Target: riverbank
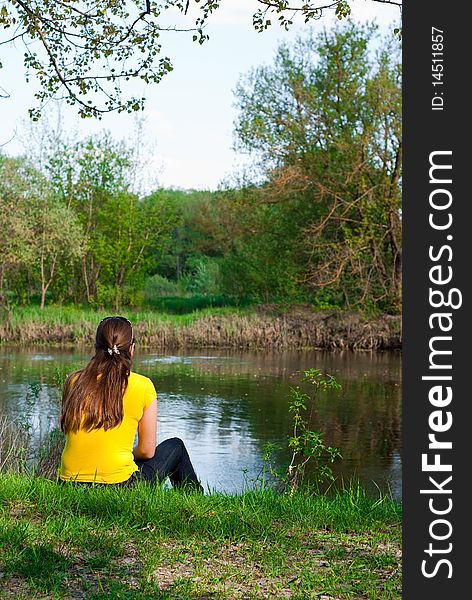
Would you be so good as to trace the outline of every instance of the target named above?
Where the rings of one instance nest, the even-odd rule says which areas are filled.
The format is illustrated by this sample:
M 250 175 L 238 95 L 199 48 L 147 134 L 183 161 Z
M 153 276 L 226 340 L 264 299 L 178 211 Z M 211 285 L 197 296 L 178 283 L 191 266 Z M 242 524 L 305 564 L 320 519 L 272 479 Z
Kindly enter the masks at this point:
M 122 311 L 134 324 L 136 337 L 140 345 L 157 349 L 202 348 L 289 349 L 320 348 L 325 349 L 382 350 L 400 349 L 402 344 L 401 317 L 392 315 L 366 316 L 359 313 L 335 310 L 314 311 L 310 307 L 302 305 L 287 309 L 276 305 L 261 305 L 241 308 L 228 307 L 204 309 L 183 315 L 174 315 L 151 311 L 143 312 Z M 41 310 L 36 307 L 18 307 L 4 315 L 0 324 L 0 342 L 18 344 L 65 345 L 89 344 L 93 341 L 97 323 L 109 313 L 88 309 L 53 306 Z
M 60 485 L 41 478 L 0 475 L 0 585 L 7 598 L 164 598 L 168 599 L 215 598 L 292 598 L 396 600 L 401 598 L 401 508 L 387 498 L 372 500 L 359 488 L 352 488 L 331 497 L 298 492 L 294 496 L 278 495 L 268 490 L 229 496 L 216 493 L 204 496 L 144 487 L 128 489 Z

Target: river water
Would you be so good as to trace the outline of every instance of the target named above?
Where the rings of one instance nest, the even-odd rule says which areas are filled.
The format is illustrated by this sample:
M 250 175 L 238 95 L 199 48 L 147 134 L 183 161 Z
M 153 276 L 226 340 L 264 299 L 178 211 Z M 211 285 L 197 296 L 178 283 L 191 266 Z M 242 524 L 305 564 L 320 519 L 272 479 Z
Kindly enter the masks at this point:
M 288 394 L 290 386 L 298 386 L 303 370 L 313 367 L 335 376 L 343 390 L 320 395 L 310 428 L 324 432 L 325 442 L 339 448 L 343 457 L 332 466 L 339 482 L 355 477 L 374 495 L 378 488 L 399 500 L 401 496 L 401 354 L 394 352 L 359 352 L 295 351 L 273 352 L 200 351 L 165 354 L 139 350 L 132 369 L 151 378 L 158 392 L 158 442 L 173 436 L 181 437 L 185 442 L 196 470 L 205 487 L 235 493 L 255 484 L 265 464 L 262 459 L 264 443 L 271 442 L 286 446 L 291 429 Z M 90 357 L 88 352 L 46 348 L 22 349 L 0 347 L 0 414 L 30 425 L 35 443 L 56 426 L 61 402 L 56 382 L 71 371 L 84 365 Z M 289 454 L 281 449 L 275 457 L 280 466 L 287 461 Z

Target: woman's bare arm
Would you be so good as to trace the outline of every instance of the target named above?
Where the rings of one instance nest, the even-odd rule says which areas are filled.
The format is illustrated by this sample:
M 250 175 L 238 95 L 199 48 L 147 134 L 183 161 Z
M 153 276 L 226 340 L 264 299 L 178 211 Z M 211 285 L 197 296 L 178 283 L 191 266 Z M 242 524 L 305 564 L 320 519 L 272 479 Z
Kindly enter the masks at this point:
M 144 411 L 141 419 L 138 424 L 138 444 L 133 450 L 133 455 L 136 460 L 145 460 L 153 457 L 155 452 L 156 444 L 157 422 L 157 399 L 155 399 Z

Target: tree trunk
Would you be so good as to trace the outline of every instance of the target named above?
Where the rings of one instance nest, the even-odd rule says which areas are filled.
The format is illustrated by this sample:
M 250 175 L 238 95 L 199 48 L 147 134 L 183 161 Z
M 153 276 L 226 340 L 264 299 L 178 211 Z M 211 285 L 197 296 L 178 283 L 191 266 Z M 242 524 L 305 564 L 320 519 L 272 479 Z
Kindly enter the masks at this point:
M 45 283 L 44 261 L 44 256 L 42 253 L 41 258 L 41 299 L 40 310 L 44 309 L 45 303 L 46 286 Z
M 90 291 L 87 273 L 86 256 L 87 255 L 84 255 L 82 264 L 83 266 L 83 272 L 84 280 L 86 291 L 86 299 L 88 303 L 90 300 Z

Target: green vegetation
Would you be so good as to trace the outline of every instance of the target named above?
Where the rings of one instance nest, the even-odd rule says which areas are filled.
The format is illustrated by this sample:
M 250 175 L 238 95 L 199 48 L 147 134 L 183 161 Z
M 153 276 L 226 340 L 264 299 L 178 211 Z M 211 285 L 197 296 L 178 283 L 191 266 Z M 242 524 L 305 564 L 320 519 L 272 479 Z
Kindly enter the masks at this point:
M 0 13 L 0 44 L 5 45 L 21 38 L 29 49 L 22 57 L 27 78 L 36 77 L 37 88 L 34 96 L 38 103 L 29 113 L 34 120 L 40 119 L 42 108 L 52 99 L 63 98 L 76 107 L 82 117 L 101 117 L 103 113 L 142 110 L 146 98 L 126 93 L 123 83 L 131 79 L 137 80 L 131 89 L 141 89 L 141 84 L 157 84 L 173 67 L 170 59 L 163 50 L 162 32 L 180 31 L 192 36 L 193 41 L 202 44 L 209 39 L 205 27 L 215 11 L 220 10 L 221 0 L 208 0 L 191 2 L 187 0 L 169 0 L 158 2 L 131 0 L 124 4 L 111 0 L 103 0 L 98 7 L 96 0 L 69 0 L 65 2 L 51 2 L 47 0 L 30 0 L 26 2 L 20 1 L 3 3 Z M 331 8 L 339 20 L 351 14 L 351 0 L 334 0 L 324 6 L 303 0 L 254 0 L 252 22 L 256 31 L 262 32 L 270 26 L 272 18 L 287 30 L 297 16 L 306 23 L 319 18 Z M 401 0 L 388 0 L 389 4 L 394 4 L 401 8 Z M 180 24 L 177 29 L 171 26 L 174 18 Z M 371 0 L 382 4 L 386 0 Z
M 305 371 L 301 382 L 308 382 L 311 387 L 310 394 L 300 390 L 300 386 L 290 387 L 289 397 L 290 401 L 288 410 L 292 417 L 293 427 L 292 434 L 288 439 L 288 448 L 291 455 L 290 462 L 285 470 L 277 470 L 272 463 L 272 456 L 275 450 L 281 450 L 280 446 L 270 442 L 264 445 L 264 459 L 268 465 L 270 473 L 292 494 L 296 491 L 304 479 L 306 466 L 310 463 L 314 471 L 316 484 L 321 484 L 326 481 L 334 481 L 334 473 L 329 465 L 342 456 L 338 448 L 329 446 L 325 443 L 323 433 L 319 431 L 312 430 L 310 425 L 314 412 L 316 402 L 320 392 L 331 390 L 339 391 L 342 387 L 331 374 L 323 375 L 320 370 L 312 368 Z
M 280 47 L 273 65 L 260 67 L 241 80 L 235 94 L 239 109 L 235 132 L 237 146 L 253 155 L 252 175 L 218 193 L 158 189 L 146 195 L 139 191 L 139 151 L 104 134 L 79 141 L 44 130 L 39 146 L 20 159 L 0 155 L 0 340 L 51 344 L 91 342 L 100 317 L 123 310 L 134 321 L 138 343 L 154 347 L 325 348 L 398 348 L 401 289 L 401 162 L 400 75 L 398 46 L 390 40 L 376 40 L 375 28 L 348 25 Z M 278 597 L 388 600 L 400 598 L 401 508 L 385 496 L 372 500 L 358 485 L 324 494 L 300 484 L 304 469 L 311 459 L 320 465 L 320 477 L 330 473 L 326 465 L 336 454 L 303 416 L 311 397 L 293 388 L 291 408 L 296 422 L 289 443 L 293 454 L 288 473 L 289 494 L 278 494 L 262 481 L 260 487 L 231 497 L 214 491 L 205 496 L 144 486 L 128 489 L 62 484 L 28 474 L 27 429 L 0 420 L 0 550 L 2 598 L 239 598 Z M 139 110 L 142 98 L 121 99 L 119 81 L 135 73 L 145 81 L 157 82 L 172 68 L 168 57 L 160 57 L 157 3 L 135 14 L 111 0 L 98 11 L 76 11 L 71 3 L 17 2 L 0 12 L 0 29 L 12 28 L 31 42 L 25 65 L 41 79 L 37 98 L 40 103 L 63 92 L 83 117 L 113 110 Z M 269 25 L 272 12 L 289 28 L 291 4 L 276 1 L 255 12 L 254 26 L 261 31 Z M 38 455 L 37 472 L 53 477 L 62 439 L 56 433 Z M 202 3 L 195 40 L 204 42 L 203 25 L 220 0 Z M 313 370 L 308 376 L 316 392 L 336 385 Z M 308 20 L 320 16 L 320 11 L 305 3 L 298 11 Z M 349 15 L 349 2 L 334 2 L 339 18 Z M 166 3 L 185 13 L 188 3 L 173 1 Z M 89 99 L 96 93 L 105 93 L 103 106 Z M 69 37 L 64 23 L 78 33 Z M 56 372 L 59 386 L 64 373 Z
M 183 314 L 162 313 L 155 311 L 122 311 L 133 323 L 138 343 L 142 346 L 165 349 L 178 348 L 224 348 L 281 349 L 288 348 L 393 349 L 401 347 L 401 316 L 381 315 L 376 317 L 336 310 L 314 312 L 311 307 L 302 305 L 287 307 L 280 305 L 268 306 L 220 307 L 207 308 Z M 47 306 L 43 309 L 33 306 L 16 308 L 4 312 L 4 318 L 0 323 L 0 342 L 9 342 L 23 344 L 59 345 L 84 344 L 91 348 L 99 320 L 115 311 L 113 309 L 99 310 L 61 306 Z
M 289 305 L 304 303 L 316 309 L 362 310 L 371 314 L 398 314 L 401 307 L 401 114 L 400 71 L 397 41 L 377 39 L 375 28 L 347 24 L 341 28 L 301 39 L 292 46 L 281 45 L 272 65 L 259 67 L 242 79 L 235 92 L 239 112 L 235 127 L 236 145 L 253 156 L 252 177 L 244 177 L 230 188 L 215 193 L 158 189 L 146 195 L 139 191 L 141 139 L 135 147 L 113 141 L 107 133 L 83 140 L 73 140 L 47 130 L 37 137 L 43 141 L 23 159 L 0 156 L 0 302 L 9 312 L 22 305 L 69 304 L 116 311 L 156 309 L 182 313 L 192 308 L 275 303 Z
M 10 339 L 20 341 L 34 340 L 41 341 L 40 336 L 43 335 L 43 343 L 50 344 L 56 341 L 81 341 L 89 344 L 93 342 L 98 322 L 103 318 L 110 315 L 110 310 L 94 310 L 90 308 L 80 308 L 72 306 L 51 306 L 41 309 L 36 306 L 17 307 L 6 316 L 3 339 Z M 127 312 L 135 325 L 135 332 L 139 343 L 143 344 L 150 343 L 152 338 L 169 329 L 180 330 L 206 318 L 245 316 L 249 318 L 254 314 L 254 310 L 234 307 L 216 307 L 202 309 L 181 314 L 163 313 L 151 310 Z
M 266 183 L 250 194 L 251 212 L 241 203 L 240 219 L 242 232 L 234 260 L 246 274 L 247 285 L 262 284 L 257 280 L 265 273 L 265 289 L 288 295 L 290 281 L 292 294 L 303 289 L 310 290 L 314 300 L 347 307 L 376 308 L 386 312 L 398 312 L 401 300 L 401 75 L 397 43 L 385 39 L 374 56 L 370 49 L 376 35 L 375 28 L 350 24 L 341 29 L 300 39 L 292 46 L 281 44 L 273 65 L 258 67 L 242 80 L 236 91 L 239 109 L 236 133 L 240 148 L 252 154 Z M 259 235 L 252 236 L 255 221 Z M 269 264 L 265 271 L 260 268 L 260 264 Z M 277 289 L 282 280 L 285 289 Z M 270 255 L 278 260 L 269 262 Z
M 220 598 L 260 598 L 265 597 L 326 598 L 386 600 L 401 598 L 400 562 L 401 508 L 386 498 L 371 499 L 357 486 L 331 496 L 312 495 L 306 491 L 297 491 L 292 497 L 268 491 L 249 491 L 237 496 L 188 494 L 143 486 L 131 489 L 88 487 L 71 484 L 62 485 L 42 479 L 1 475 L 0 480 L 0 553 L 3 597 L 36 598 L 195 598 L 214 596 Z
M 97 321 L 110 314 L 109 309 L 94 310 L 90 308 L 81 308 L 73 306 L 50 306 L 42 310 L 36 306 L 17 307 L 11 312 L 10 322 L 13 327 L 25 326 L 30 323 L 37 323 L 47 325 L 56 325 L 66 327 L 70 325 L 80 327 L 89 324 L 93 324 L 96 330 Z M 146 324 L 150 329 L 166 323 L 172 323 L 178 326 L 188 325 L 205 316 L 245 314 L 249 315 L 254 314 L 254 308 L 221 307 L 205 308 L 198 310 L 183 311 L 183 314 L 175 314 L 150 310 L 132 312 L 135 323 Z

